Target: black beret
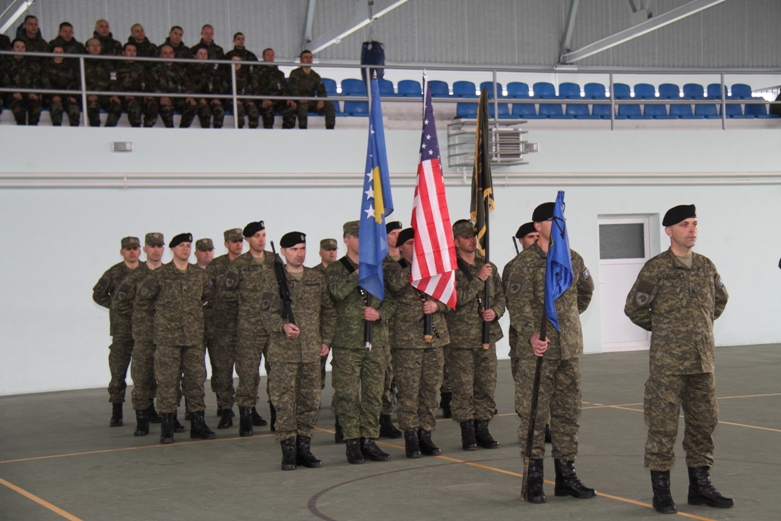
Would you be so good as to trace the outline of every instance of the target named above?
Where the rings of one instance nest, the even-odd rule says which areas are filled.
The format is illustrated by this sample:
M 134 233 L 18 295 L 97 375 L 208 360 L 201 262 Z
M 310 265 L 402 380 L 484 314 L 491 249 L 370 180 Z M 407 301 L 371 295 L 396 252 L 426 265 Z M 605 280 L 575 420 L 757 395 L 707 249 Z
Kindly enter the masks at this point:
M 676 206 L 668 210 L 665 215 L 662 222 L 663 226 L 666 227 L 672 226 L 679 223 L 684 220 L 690 218 L 696 218 L 696 212 L 695 205 L 682 205 Z
M 534 222 L 527 222 L 519 227 L 518 231 L 516 233 L 515 237 L 518 239 L 522 239 L 527 235 L 531 233 L 535 233 L 537 231 L 534 226 Z
M 415 233 L 413 228 L 406 228 L 401 231 L 398 236 L 396 242 L 396 247 L 400 247 L 409 240 L 415 238 Z
M 244 237 L 251 237 L 259 231 L 265 230 L 264 222 L 262 220 L 255 222 L 251 222 L 244 227 L 243 233 Z
M 532 218 L 532 222 L 542 222 L 552 218 L 555 204 L 552 202 L 547 202 L 541 204 L 535 208 Z
M 182 233 L 177 235 L 171 240 L 169 244 L 169 248 L 173 248 L 183 243 L 187 242 L 192 243 L 193 241 L 193 237 L 191 233 Z
M 280 239 L 280 248 L 289 248 L 297 245 L 302 243 L 304 244 L 306 243 L 305 234 L 297 231 L 293 231 L 286 234 Z
M 401 230 L 403 227 L 401 222 L 399 221 L 391 221 L 386 223 L 386 234 L 387 234 L 395 230 Z

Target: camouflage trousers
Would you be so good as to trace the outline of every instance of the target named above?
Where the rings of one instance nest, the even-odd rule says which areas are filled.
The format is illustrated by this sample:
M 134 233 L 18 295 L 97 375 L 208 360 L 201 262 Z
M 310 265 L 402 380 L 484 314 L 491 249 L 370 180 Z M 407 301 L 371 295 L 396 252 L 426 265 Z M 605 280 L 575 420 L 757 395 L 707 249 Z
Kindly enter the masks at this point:
M 108 386 L 109 400 L 112 403 L 124 403 L 125 400 L 126 382 L 127 371 L 131 361 L 131 357 L 133 350 L 133 342 L 132 338 L 112 337 L 112 343 L 109 347 L 109 354 L 108 359 L 111 378 Z
M 282 440 L 300 435 L 311 437 L 317 425 L 317 417 L 320 404 L 320 366 L 319 362 L 309 363 L 295 363 L 273 362 L 269 376 L 269 384 L 270 398 L 276 410 L 276 440 Z
M 333 348 L 332 379 L 335 396 L 335 403 L 339 418 L 339 422 L 343 430 L 345 439 L 368 438 L 377 438 L 379 434 L 379 420 L 382 404 L 382 396 L 386 358 L 384 349 L 376 348 L 369 351 L 362 349 L 350 349 L 337 347 Z
M 390 348 L 386 348 L 386 368 L 384 376 L 384 383 L 382 399 L 382 408 L 381 415 L 392 415 L 394 410 L 394 388 L 395 386 L 392 359 L 392 353 Z
M 237 106 L 238 128 L 243 128 L 245 124 L 245 115 L 248 115 L 249 128 L 252 129 L 259 127 L 259 112 L 257 102 L 250 100 L 237 100 Z
M 321 374 L 321 380 L 320 391 L 324 390 L 325 386 L 326 376 L 326 368 L 328 357 L 328 355 L 324 355 L 326 356 L 321 356 L 320 360 Z
M 50 104 L 50 116 L 53 126 L 61 126 L 63 121 L 63 114 L 66 110 L 70 126 L 79 126 L 80 124 L 81 111 L 78 101 L 69 101 L 67 97 L 64 97 L 59 102 L 51 101 Z
M 157 390 L 157 386 L 154 373 L 155 346 L 152 342 L 146 341 L 138 341 L 134 344 L 130 369 L 131 377 L 133 381 L 133 389 L 131 394 L 133 410 L 143 410 L 152 405 Z
M 393 349 L 396 381 L 398 386 L 397 394 L 398 400 L 398 423 L 401 430 L 408 431 L 423 429 L 430 431 L 436 427 L 436 410 L 438 406 L 438 396 L 442 381 L 442 374 L 444 363 L 443 347 L 432 347 L 421 349 Z
M 545 419 L 549 413 L 552 436 L 552 457 L 572 461 L 576 459 L 578 448 L 577 434 L 581 409 L 581 390 L 580 385 L 581 375 L 579 359 L 563 360 L 553 360 L 543 359 L 541 373 L 537 415 L 535 426 L 531 459 L 544 459 Z M 516 381 L 515 390 L 515 397 L 520 419 L 518 433 L 521 456 L 524 455 L 528 433 L 536 359 L 523 357 L 519 361 L 519 377 Z
M 142 105 L 142 99 L 138 97 L 126 97 L 122 99 L 122 106 L 128 117 L 128 120 L 132 127 L 140 127 L 142 123 L 142 116 L 143 112 Z
M 296 109 L 288 105 L 285 100 L 275 100 L 266 109 L 261 106 L 260 110 L 262 117 L 264 128 L 273 128 L 275 115 L 278 111 L 282 116 L 283 120 L 283 124 L 282 128 L 286 129 L 290 128 L 294 128 L 296 116 Z
M 225 110 L 223 106 L 219 101 L 216 103 L 211 103 L 215 100 L 209 100 L 203 99 L 198 101 L 197 108 L 197 112 L 201 128 L 210 128 L 213 119 L 213 124 L 214 128 L 222 128 L 224 122 Z
M 674 449 L 679 423 L 679 414 L 682 406 L 684 414 L 684 430 L 683 447 L 686 453 L 686 462 L 688 467 L 712 466 L 714 448 L 713 433 L 718 423 L 718 407 L 716 398 L 715 377 L 713 373 L 687 375 L 651 375 L 645 385 L 644 410 L 645 422 L 648 427 L 648 433 L 645 449 L 645 467 L 655 471 L 668 471 L 674 466 Z
M 170 102 L 166 105 L 161 105 L 159 100 L 162 98 L 150 98 L 145 104 L 145 116 L 144 127 L 151 127 L 155 125 L 159 114 L 166 128 L 174 128 L 174 111 L 178 112 L 182 115 L 180 122 L 180 128 L 187 128 L 191 125 L 196 113 L 196 107 L 186 102 L 184 98 L 169 98 Z
M 39 123 L 42 106 L 40 97 L 37 99 L 30 99 L 27 94 L 22 94 L 22 99 L 16 99 L 9 95 L 9 107 L 15 119 L 17 125 L 28 125 L 35 126 Z
M 206 371 L 204 357 L 205 353 L 203 346 L 157 346 L 155 354 L 154 372 L 158 387 L 157 394 L 157 410 L 161 413 L 175 413 L 180 397 L 180 386 L 186 399 L 188 412 L 197 412 L 205 410 L 205 400 L 204 384 L 206 377 Z
M 259 369 L 261 360 L 265 357 L 265 367 L 267 375 L 270 374 L 270 368 L 268 360 L 265 355 L 267 351 L 268 341 L 268 336 L 261 343 L 243 344 L 241 343 L 237 346 L 235 358 L 235 369 L 239 379 L 238 385 L 236 389 L 236 402 L 239 407 L 246 408 L 255 407 L 259 397 L 258 392 L 260 381 Z M 269 390 L 267 383 L 267 394 Z
M 325 125 L 326 129 L 333 129 L 335 126 L 335 107 L 332 102 L 323 100 L 324 106 L 319 110 L 317 110 L 317 105 L 318 101 L 313 100 L 309 101 L 299 101 L 296 109 L 298 120 L 298 125 L 300 129 L 306 129 L 308 124 L 308 113 L 313 112 L 321 115 L 325 115 Z
M 493 417 L 496 407 L 494 396 L 497 378 L 497 367 L 496 348 L 493 342 L 486 351 L 481 347 L 467 349 L 445 348 L 445 354 L 451 373 L 452 400 L 450 404 L 453 420 L 459 423 L 471 420 L 489 420 Z
M 237 349 L 237 340 L 235 336 L 225 336 L 217 334 L 214 339 L 209 341 L 208 350 L 212 372 L 211 381 L 211 389 L 216 395 L 218 406 L 222 408 L 232 408 L 235 400 L 235 390 L 233 384 L 234 367 Z
M 450 363 L 448 355 L 449 347 L 444 347 L 444 359 L 443 376 L 443 380 L 440 392 L 443 393 L 452 393 L 453 388 L 452 383 L 452 379 L 451 372 Z
M 121 102 L 112 102 L 108 96 L 95 96 L 93 100 L 88 99 L 87 106 L 87 111 L 89 126 L 96 127 L 100 127 L 100 109 L 105 110 L 108 114 L 105 125 L 107 127 L 112 127 L 116 126 L 121 115 L 122 111 L 122 107 Z

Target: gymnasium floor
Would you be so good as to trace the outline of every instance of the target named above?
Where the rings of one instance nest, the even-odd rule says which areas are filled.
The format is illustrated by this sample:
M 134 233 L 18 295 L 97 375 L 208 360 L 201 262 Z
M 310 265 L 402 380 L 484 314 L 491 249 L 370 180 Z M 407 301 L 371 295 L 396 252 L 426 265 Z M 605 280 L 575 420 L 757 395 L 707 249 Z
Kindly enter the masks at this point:
M 110 406 L 105 389 L 0 397 L 0 521 L 100 520 L 331 520 L 338 521 L 488 519 L 652 520 L 663 517 L 652 510 L 649 472 L 643 468 L 644 422 L 642 412 L 643 385 L 647 374 L 647 352 L 588 355 L 582 358 L 583 404 L 577 472 L 586 485 L 597 488 L 599 496 L 591 500 L 553 497 L 553 461 L 548 457 L 545 462 L 547 505 L 530 505 L 519 501 L 522 465 L 517 445 L 518 420 L 513 408 L 513 386 L 508 360 L 500 361 L 496 398 L 499 414 L 489 426 L 502 445 L 498 450 L 461 451 L 459 426 L 450 420 L 440 420 L 434 436 L 444 455 L 411 460 L 404 457 L 403 440 L 378 440 L 393 459 L 388 463 L 347 464 L 343 445 L 333 444 L 330 384 L 324 390 L 319 432 L 313 439 L 313 453 L 326 462 L 323 468 L 280 471 L 281 451 L 267 427 L 256 429 L 254 438 L 239 438 L 238 427 L 218 431 L 214 395 L 207 390 L 207 422 L 219 436 L 213 441 L 190 441 L 188 433 L 177 435 L 175 444 L 163 446 L 158 443 L 159 425 L 146 437 L 133 437 L 135 423 L 129 403 L 125 405 L 125 426 L 109 429 Z M 677 447 L 678 464 L 672 471 L 672 491 L 682 517 L 703 520 L 776 520 L 781 518 L 778 496 L 781 471 L 781 386 L 779 382 L 779 345 L 717 348 L 717 385 L 721 420 L 716 432 L 716 463 L 712 471 L 714 484 L 724 494 L 735 498 L 736 507 L 727 510 L 690 506 L 685 502 L 688 480 L 679 436 Z M 269 417 L 265 403 L 260 414 Z

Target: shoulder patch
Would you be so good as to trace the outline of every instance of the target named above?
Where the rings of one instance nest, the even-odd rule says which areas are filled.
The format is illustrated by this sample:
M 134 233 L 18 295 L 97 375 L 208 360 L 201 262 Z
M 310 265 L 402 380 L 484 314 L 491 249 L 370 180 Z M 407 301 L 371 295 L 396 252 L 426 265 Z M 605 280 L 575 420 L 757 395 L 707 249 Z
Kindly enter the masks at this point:
M 266 311 L 270 308 L 271 301 L 273 297 L 273 293 L 267 292 L 262 294 L 261 299 L 261 310 Z
M 239 273 L 235 270 L 231 269 L 225 273 L 224 282 L 224 287 L 228 289 L 232 289 L 236 287 L 238 283 L 239 277 Z
M 586 268 L 583 272 L 583 277 L 586 279 L 588 279 L 590 276 L 589 270 L 587 269 Z
M 647 294 L 642 292 L 637 292 L 635 296 L 635 302 L 638 306 L 642 307 L 646 305 L 649 301 L 651 296 Z

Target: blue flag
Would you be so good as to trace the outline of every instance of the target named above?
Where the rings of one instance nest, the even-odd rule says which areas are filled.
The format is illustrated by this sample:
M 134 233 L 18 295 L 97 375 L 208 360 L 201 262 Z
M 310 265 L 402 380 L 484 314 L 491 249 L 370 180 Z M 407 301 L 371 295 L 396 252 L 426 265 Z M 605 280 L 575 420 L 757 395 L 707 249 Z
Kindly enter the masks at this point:
M 384 286 L 382 264 L 388 253 L 388 247 L 385 223 L 385 217 L 393 213 L 393 205 L 391 193 L 378 81 L 371 80 L 371 105 L 369 121 L 369 135 L 359 231 L 359 285 L 368 292 L 380 300 L 384 300 Z
M 571 285 L 573 281 L 573 275 L 568 235 L 564 215 L 564 191 L 559 191 L 555 202 L 551 230 L 549 250 L 547 256 L 545 280 L 544 303 L 545 312 L 548 318 L 557 331 L 560 331 L 555 306 L 555 302 Z

